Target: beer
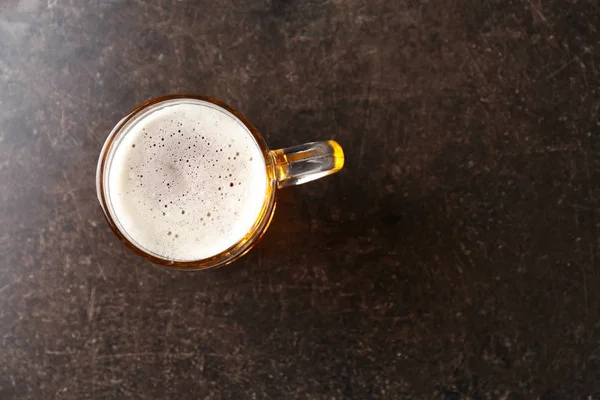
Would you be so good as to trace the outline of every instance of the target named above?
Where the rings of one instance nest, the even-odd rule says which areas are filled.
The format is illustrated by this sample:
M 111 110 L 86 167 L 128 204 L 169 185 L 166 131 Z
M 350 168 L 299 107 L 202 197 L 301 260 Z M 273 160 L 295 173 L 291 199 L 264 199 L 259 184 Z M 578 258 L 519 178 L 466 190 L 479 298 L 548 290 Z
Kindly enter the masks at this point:
M 135 244 L 147 252 L 164 259 L 184 262 L 212 257 L 224 251 L 241 240 L 259 217 L 267 189 L 267 174 L 264 157 L 259 146 L 248 128 L 232 114 L 211 103 L 191 99 L 154 109 L 134 122 L 116 146 L 108 168 L 107 190 L 116 222 Z

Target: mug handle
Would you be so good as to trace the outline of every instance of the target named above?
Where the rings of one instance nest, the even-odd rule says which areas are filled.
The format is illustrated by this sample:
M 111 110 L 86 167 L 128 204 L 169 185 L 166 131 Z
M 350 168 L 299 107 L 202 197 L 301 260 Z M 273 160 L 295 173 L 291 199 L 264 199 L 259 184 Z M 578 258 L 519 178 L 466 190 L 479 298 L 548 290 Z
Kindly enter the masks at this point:
M 307 143 L 278 150 L 270 151 L 278 186 L 280 188 L 306 183 L 337 172 L 344 166 L 344 154 L 340 145 L 336 142 L 332 140 Z

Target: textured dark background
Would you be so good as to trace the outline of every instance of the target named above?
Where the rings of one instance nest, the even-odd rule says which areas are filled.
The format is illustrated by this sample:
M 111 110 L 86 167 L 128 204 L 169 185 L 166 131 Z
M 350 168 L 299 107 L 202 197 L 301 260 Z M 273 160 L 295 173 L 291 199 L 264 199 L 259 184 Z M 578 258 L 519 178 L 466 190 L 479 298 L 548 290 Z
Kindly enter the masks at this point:
M 189 399 L 600 399 L 600 6 L 596 0 L 443 0 L 313 0 L 144 1 L 140 0 L 1 0 L 0 15 L 0 399 Z M 197 273 L 172 272 L 146 263 L 127 251 L 106 226 L 94 190 L 94 172 L 101 145 L 114 124 L 135 105 L 156 96 L 181 91 L 213 96 L 235 106 L 257 126 L 273 148 L 320 139 L 336 138 L 346 150 L 346 168 L 339 174 L 307 185 L 282 191 L 275 220 L 262 242 L 249 255 L 227 268 Z

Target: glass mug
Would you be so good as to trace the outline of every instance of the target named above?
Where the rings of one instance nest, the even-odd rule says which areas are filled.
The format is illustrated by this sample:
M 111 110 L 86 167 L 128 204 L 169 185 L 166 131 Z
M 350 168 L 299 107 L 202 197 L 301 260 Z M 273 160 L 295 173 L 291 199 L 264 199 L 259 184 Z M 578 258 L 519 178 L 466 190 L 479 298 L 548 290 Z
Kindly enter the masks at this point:
M 238 259 L 250 250 L 265 232 L 274 214 L 277 189 L 307 182 L 335 173 L 344 166 L 343 149 L 334 141 L 313 142 L 278 150 L 269 150 L 262 136 L 241 114 L 218 100 L 194 95 L 172 95 L 151 100 L 135 109 L 117 124 L 106 140 L 99 158 L 96 180 L 98 198 L 109 226 L 121 241 L 137 254 L 154 263 L 174 268 L 196 270 L 224 266 Z

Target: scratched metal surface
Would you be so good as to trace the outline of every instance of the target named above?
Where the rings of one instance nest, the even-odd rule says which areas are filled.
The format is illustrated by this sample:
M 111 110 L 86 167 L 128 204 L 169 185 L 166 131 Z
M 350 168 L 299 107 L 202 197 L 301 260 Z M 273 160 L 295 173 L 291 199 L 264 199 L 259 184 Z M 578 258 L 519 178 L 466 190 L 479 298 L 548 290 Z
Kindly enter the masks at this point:
M 3 0 L 0 13 L 0 399 L 200 398 L 213 399 L 523 399 L 600 398 L 600 240 L 600 8 L 595 0 L 524 1 L 232 0 L 218 2 L 146 1 Z M 108 230 L 95 197 L 94 170 L 101 144 L 114 124 L 135 105 L 155 96 L 179 91 L 210 95 L 233 105 L 253 121 L 273 148 L 333 137 L 346 148 L 346 169 L 336 176 L 281 192 L 276 218 L 262 243 L 242 260 L 227 268 L 194 274 L 169 271 L 147 264 L 128 252 Z

